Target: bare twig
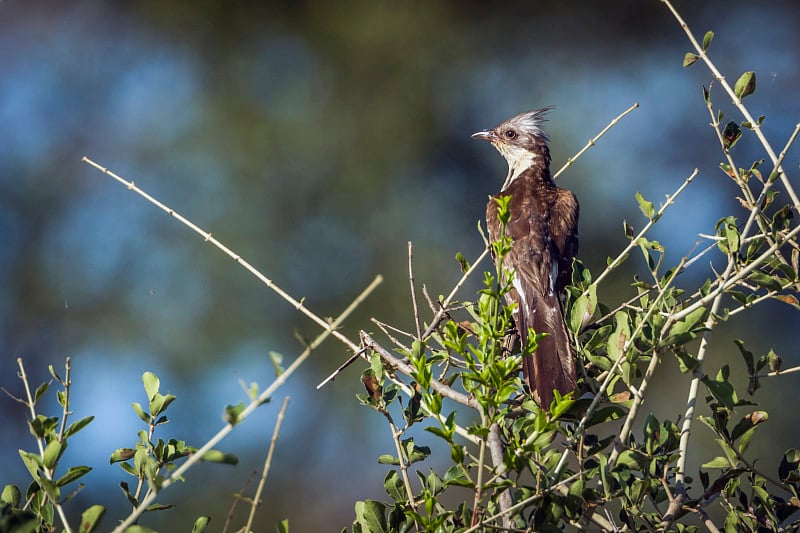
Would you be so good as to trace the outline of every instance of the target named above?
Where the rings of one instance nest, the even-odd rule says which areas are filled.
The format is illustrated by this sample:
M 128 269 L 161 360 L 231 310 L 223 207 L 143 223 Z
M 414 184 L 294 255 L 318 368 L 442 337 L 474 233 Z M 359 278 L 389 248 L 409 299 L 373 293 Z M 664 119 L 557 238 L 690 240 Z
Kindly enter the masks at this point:
M 371 321 L 378 326 L 381 330 L 392 343 L 399 348 L 408 352 L 410 348 L 404 344 L 398 339 L 389 332 L 391 330 L 397 331 L 397 328 L 394 328 L 385 323 L 381 322 L 374 318 L 372 318 Z M 414 339 L 413 334 L 411 339 Z
M 494 467 L 498 477 L 504 479 L 506 472 L 506 468 L 504 460 L 503 445 L 500 434 L 500 426 L 496 422 L 491 424 L 487 438 L 487 442 Z M 501 512 L 504 512 L 503 519 L 503 527 L 509 530 L 512 526 L 512 520 L 511 515 L 508 511 L 511 507 L 513 502 L 510 488 L 506 488 L 499 494 L 499 504 Z
M 477 481 L 475 485 L 473 503 L 473 509 L 471 525 L 474 525 L 478 522 L 480 514 L 480 502 L 482 497 L 483 479 L 485 461 L 486 439 L 480 439 L 477 469 Z M 484 412 L 480 410 L 481 425 L 484 426 L 486 422 L 486 416 Z M 500 451 L 500 457 L 502 460 L 502 448 Z
M 244 531 L 248 532 L 252 530 L 252 526 L 256 510 L 260 502 L 261 496 L 271 464 L 273 455 L 275 450 L 280 430 L 289 401 L 289 396 L 285 397 L 278 415 L 261 477 L 254 496 L 249 515 Z
M 632 106 L 616 117 L 602 130 L 596 136 L 589 140 L 587 144 L 573 156 L 569 158 L 563 166 L 553 175 L 553 179 L 556 179 L 584 153 L 591 147 L 595 145 L 598 140 L 608 131 L 618 123 L 624 117 L 639 107 L 639 103 L 634 103 Z
M 272 384 L 247 405 L 239 415 L 236 422 L 241 423 L 259 406 L 269 399 L 304 362 L 317 347 L 331 334 L 374 289 L 382 281 L 379 275 L 342 313 L 339 317 L 332 321 L 328 327 L 318 335 Z M 203 458 L 203 456 L 228 435 L 234 429 L 234 425 L 228 423 L 220 430 L 163 481 L 159 490 L 163 490 L 182 478 L 186 471 Z M 157 491 L 150 491 L 142 500 L 133 512 L 113 530 L 113 533 L 122 533 L 126 528 L 134 523 L 137 519 L 155 499 Z
M 64 432 L 67 426 L 67 420 L 69 415 L 72 414 L 69 410 L 71 379 L 71 358 L 67 356 L 65 364 L 65 375 L 64 380 L 59 383 L 64 387 L 63 409 L 62 414 L 62 418 L 58 434 L 58 440 L 62 441 L 64 437 Z
M 776 242 L 745 266 L 736 270 L 736 274 L 732 275 L 735 266 L 733 262 L 729 260 L 728 269 L 721 274 L 716 282 L 716 287 L 707 294 L 694 300 L 693 303 L 683 309 L 674 316 L 674 320 L 680 320 L 699 308 L 707 305 L 714 300 L 718 296 L 733 287 L 763 263 L 772 257 L 775 251 L 784 243 L 795 236 L 800 232 L 800 226 L 797 226 L 784 235 L 784 240 Z
M 593 282 L 593 285 L 597 285 L 626 259 L 632 249 L 639 244 L 639 240 L 646 234 L 661 217 L 666 210 L 673 204 L 675 200 L 692 181 L 698 175 L 699 169 L 694 169 L 690 176 L 680 185 L 676 191 L 667 197 L 665 202 L 636 236 L 632 238 L 628 244 L 606 268 Z M 586 290 L 583 295 L 589 294 Z
M 438 326 L 439 322 L 446 313 L 447 308 L 457 293 L 469 277 L 474 273 L 481 262 L 489 253 L 489 247 L 487 247 L 476 260 L 472 263 L 470 267 L 462 276 L 445 299 L 441 303 L 441 307 L 434 317 L 431 323 L 422 335 L 420 339 L 426 339 L 435 331 Z
M 389 367 L 397 370 L 407 376 L 411 376 L 413 372 L 412 367 L 400 359 L 396 358 L 387 350 L 378 344 L 368 333 L 361 331 L 360 336 L 364 345 L 379 354 Z M 443 396 L 456 402 L 479 411 L 481 410 L 480 404 L 472 397 L 459 392 L 440 382 L 432 379 L 430 384 L 430 388 Z
M 154 205 L 179 221 L 230 257 L 238 264 L 244 268 L 296 309 L 305 315 L 325 330 L 329 330 L 332 335 L 354 351 L 359 350 L 356 345 L 340 332 L 330 328 L 331 324 L 305 307 L 303 303 L 287 293 L 253 266 L 214 237 L 211 233 L 204 230 L 177 212 L 135 185 L 133 181 L 126 180 L 107 168 L 102 166 L 85 156 L 81 160 L 126 186 L 130 190 L 141 196 Z
M 777 371 L 773 371 L 766 374 L 757 377 L 775 377 L 800 371 L 800 366 L 796 366 L 788 369 Z
M 321 382 L 317 385 L 316 389 L 319 390 L 320 389 L 329 382 L 333 381 L 342 371 L 354 362 L 361 356 L 364 354 L 367 349 L 362 347 L 350 356 L 349 356 L 347 360 L 336 369 Z
M 227 533 L 229 527 L 233 518 L 236 507 L 240 500 L 245 499 L 243 495 L 246 489 L 255 476 L 259 473 L 254 469 L 248 477 L 241 488 L 239 492 L 235 494 L 230 508 L 229 509 L 222 529 L 222 533 Z
M 421 339 L 421 329 L 419 312 L 416 295 L 413 270 L 413 249 L 412 242 L 408 240 L 408 265 L 410 289 L 413 308 L 414 320 L 417 335 L 417 339 Z
M 387 418 L 390 428 L 398 457 L 401 475 L 408 500 L 410 509 L 415 509 L 416 507 L 415 498 L 408 474 L 408 459 L 405 455 L 400 438 L 402 431 L 399 431 L 394 423 L 392 418 L 388 411 L 383 411 L 384 416 Z
M 774 166 L 775 170 L 780 176 L 781 181 L 790 197 L 795 210 L 800 209 L 800 202 L 774 151 L 764 135 L 758 122 L 752 116 L 740 97 L 736 95 L 733 89 L 704 50 L 686 23 L 668 0 L 661 0 L 667 7 L 686 34 L 695 49 L 698 56 L 706 65 L 731 99 L 734 104 L 752 128 Z

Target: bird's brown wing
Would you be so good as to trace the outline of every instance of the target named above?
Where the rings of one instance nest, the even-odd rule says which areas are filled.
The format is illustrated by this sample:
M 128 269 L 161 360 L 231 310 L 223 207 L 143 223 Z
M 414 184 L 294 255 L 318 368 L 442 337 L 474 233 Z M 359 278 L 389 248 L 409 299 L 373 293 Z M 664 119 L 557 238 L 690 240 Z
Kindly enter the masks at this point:
M 571 284 L 572 268 L 572 263 L 578 251 L 578 229 L 579 205 L 576 197 L 573 192 L 565 189 L 558 189 L 557 199 L 551 211 L 550 233 L 552 242 L 556 249 L 558 256 L 558 271 L 556 287 L 556 291 L 561 297 L 566 286 Z
M 512 197 L 510 204 L 510 218 L 506 226 L 506 234 L 513 242 L 511 249 L 504 258 L 503 269 L 514 272 L 513 287 L 506 295 L 508 304 L 516 304 L 514 318 L 521 341 L 526 343 L 529 327 L 538 333 L 548 333 L 540 342 L 533 356 L 523 358 L 523 376 L 530 390 L 536 395 L 543 406 L 548 407 L 552 401 L 554 388 L 564 395 L 576 388 L 575 367 L 564 322 L 559 288 L 562 265 L 561 248 L 574 250 L 565 263 L 571 270 L 571 262 L 577 247 L 577 233 L 573 236 L 565 234 L 562 240 L 554 242 L 552 224 L 568 227 L 577 226 L 568 221 L 577 219 L 577 203 L 572 195 L 574 210 L 568 202 L 566 217 L 553 219 L 553 215 L 538 200 L 520 194 Z M 493 243 L 502 237 L 497 216 L 497 205 L 492 197 L 487 208 L 487 222 L 489 237 Z M 553 280 L 554 268 L 557 264 L 557 274 Z

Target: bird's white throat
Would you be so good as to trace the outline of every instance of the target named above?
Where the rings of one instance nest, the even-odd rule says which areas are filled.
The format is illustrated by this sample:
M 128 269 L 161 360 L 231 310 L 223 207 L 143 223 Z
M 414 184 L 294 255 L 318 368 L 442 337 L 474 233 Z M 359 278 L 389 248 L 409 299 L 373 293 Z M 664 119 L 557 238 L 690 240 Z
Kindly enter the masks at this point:
M 507 177 L 502 187 L 501 191 L 506 190 L 517 177 L 532 166 L 534 162 L 539 156 L 534 152 L 518 146 L 508 145 L 501 143 L 494 145 L 506 160 L 509 168 Z

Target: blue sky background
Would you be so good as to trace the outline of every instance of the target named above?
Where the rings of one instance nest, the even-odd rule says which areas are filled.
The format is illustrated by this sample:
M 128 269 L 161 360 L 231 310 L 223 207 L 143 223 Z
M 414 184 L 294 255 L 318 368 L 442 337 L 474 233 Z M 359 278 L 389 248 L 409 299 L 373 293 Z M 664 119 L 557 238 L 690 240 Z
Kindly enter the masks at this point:
M 223 406 L 245 399 L 238 382 L 271 382 L 270 349 L 292 358 L 303 349 L 293 334 L 312 339 L 317 327 L 196 235 L 80 160 L 85 154 L 140 186 L 216 236 L 323 317 L 336 315 L 379 272 L 386 282 L 342 329 L 351 337 L 373 317 L 410 328 L 405 243 L 414 242 L 416 277 L 434 294 L 445 293 L 460 276 L 454 253 L 477 257 L 483 244 L 476 230 L 487 197 L 501 185 L 506 163 L 491 149 L 468 136 L 528 108 L 555 105 L 549 120 L 554 166 L 559 166 L 634 101 L 641 105 L 566 172 L 558 184 L 575 190 L 581 202 L 581 258 L 596 273 L 625 243 L 621 220 L 644 225 L 633 195 L 638 191 L 657 204 L 698 167 L 698 178 L 654 231 L 674 263 L 722 216 L 740 214 L 733 185 L 717 168 L 721 158 L 700 91 L 712 78 L 702 64 L 680 67 L 689 42 L 661 2 L 412 3 L 401 6 L 366 2 L 299 3 L 81 2 L 0 2 L 0 291 L 0 384 L 14 394 L 21 392 L 15 360 L 21 356 L 34 382 L 48 379 L 47 366 L 73 357 L 75 416 L 95 415 L 97 419 L 72 442 L 67 462 L 94 466 L 79 502 L 117 504 L 112 516 L 124 516 L 125 506 L 117 485 L 124 473 L 107 462 L 112 449 L 134 445 L 139 424 L 129 404 L 145 401 L 140 378 L 145 370 L 159 374 L 164 389 L 178 395 L 163 437 L 176 436 L 198 446 L 222 425 Z M 240 468 L 205 465 L 192 474 L 199 480 L 164 494 L 165 501 L 182 501 L 179 511 L 154 518 L 153 527 L 185 529 L 192 516 L 209 511 L 221 525 L 233 494 L 263 461 L 280 397 L 292 397 L 260 519 L 265 528 L 284 516 L 301 532 L 349 524 L 355 499 L 382 497 L 383 468 L 374 459 L 392 448 L 383 420 L 353 400 L 361 388 L 356 367 L 320 392 L 313 387 L 347 356 L 342 346 L 330 339 L 275 398 L 220 446 L 243 457 Z M 756 70 L 759 89 L 746 101 L 754 115 L 766 115 L 764 131 L 779 151 L 800 117 L 797 3 L 677 2 L 696 35 L 715 30 L 711 56 L 730 81 L 746 70 Z M 731 322 L 715 333 L 709 367 L 740 364 L 733 338 L 744 338 L 757 355 L 773 348 L 793 365 L 797 312 L 776 303 Z M 19 404 L 0 400 L 4 425 L 0 438 L 0 482 L 27 484 L 17 448 L 34 449 Z M 771 411 L 769 438 L 755 450 L 769 456 L 796 444 L 796 413 L 786 411 L 782 398 L 797 382 L 787 376 L 756 399 Z M 665 359 L 647 409 L 674 420 L 684 399 L 687 380 Z M 601 293 L 611 303 L 627 298 L 630 273 L 642 270 L 638 258 Z M 733 151 L 740 167 L 765 157 L 758 143 L 747 137 Z M 715 84 L 713 100 L 733 121 L 742 119 Z M 796 178 L 800 148 L 795 146 L 786 158 L 787 171 Z M 704 265 L 681 281 L 692 287 L 711 273 Z

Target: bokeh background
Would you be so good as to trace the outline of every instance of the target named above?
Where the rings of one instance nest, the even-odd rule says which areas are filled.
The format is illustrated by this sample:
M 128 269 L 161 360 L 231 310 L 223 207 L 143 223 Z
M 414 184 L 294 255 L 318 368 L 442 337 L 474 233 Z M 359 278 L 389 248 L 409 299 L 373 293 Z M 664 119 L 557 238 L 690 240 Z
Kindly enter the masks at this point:
M 296 337 L 313 338 L 319 329 L 235 264 L 172 219 L 79 160 L 86 155 L 136 183 L 219 238 L 321 316 L 335 316 L 380 272 L 386 281 L 342 328 L 351 337 L 373 317 L 411 329 L 406 246 L 414 242 L 416 278 L 434 294 L 446 293 L 461 274 L 453 255 L 478 256 L 483 245 L 475 225 L 482 219 L 486 197 L 500 188 L 506 165 L 490 146 L 470 140 L 469 135 L 526 109 L 555 104 L 548 123 L 555 166 L 559 166 L 618 114 L 637 101 L 641 107 L 611 131 L 559 180 L 581 199 L 581 258 L 597 274 L 625 243 L 621 220 L 643 225 L 633 196 L 637 190 L 657 203 L 698 166 L 700 175 L 654 232 L 675 262 L 722 216 L 741 213 L 733 197 L 735 188 L 716 167 L 721 159 L 699 88 L 712 78 L 703 65 L 680 67 L 689 42 L 660 1 L 578 2 L 238 2 L 170 0 L 127 2 L 4 1 L 0 8 L 0 386 L 21 395 L 15 358 L 22 357 L 34 384 L 48 379 L 47 364 L 62 370 L 65 357 L 72 357 L 74 417 L 94 415 L 96 421 L 75 438 L 64 462 L 93 466 L 71 515 L 98 501 L 110 507 L 106 528 L 128 511 L 117 484 L 128 477 L 107 459 L 113 449 L 134 444 L 140 424 L 129 404 L 145 401 L 140 376 L 149 369 L 160 376 L 163 390 L 179 396 L 160 435 L 199 445 L 221 427 L 223 407 L 246 398 L 238 382 L 268 384 L 274 375 L 267 353 L 275 350 L 290 360 L 303 349 Z M 314 386 L 347 356 L 342 345 L 330 339 L 275 397 L 292 397 L 256 525 L 265 532 L 284 517 L 295 531 L 335 531 L 351 522 L 355 499 L 382 498 L 383 468 L 376 457 L 393 449 L 384 420 L 353 399 L 361 389 L 358 364 L 320 392 Z M 747 69 L 758 73 L 758 91 L 747 100 L 754 115 L 767 115 L 764 130 L 779 150 L 799 119 L 800 3 L 786 2 L 676 2 L 699 38 L 708 28 L 717 32 L 710 54 L 731 80 Z M 166 531 L 186 530 L 195 515 L 210 514 L 219 531 L 235 494 L 263 461 L 280 401 L 264 406 L 219 447 L 241 456 L 239 468 L 203 464 L 161 497 L 177 509 L 147 517 L 146 525 Z M 715 332 L 708 369 L 741 361 L 731 339 L 744 338 L 757 356 L 771 348 L 796 365 L 797 312 L 781 304 L 768 304 Z M 755 450 L 768 470 L 786 447 L 798 446 L 798 414 L 787 399 L 799 379 L 791 375 L 771 383 L 755 398 L 772 416 Z M 20 404 L 0 396 L 0 483 L 28 484 L 17 449 L 34 449 Z M 682 409 L 688 379 L 665 359 L 645 408 L 673 421 Z M 601 297 L 611 304 L 628 297 L 630 274 L 642 268 L 637 259 L 605 287 Z M 746 138 L 734 150 L 741 167 L 764 157 L 756 143 Z M 793 148 L 784 165 L 796 179 L 800 147 Z M 690 287 L 710 274 L 705 265 L 682 280 Z M 742 119 L 717 90 L 714 101 L 736 120 Z M 42 406 L 57 414 L 52 393 Z M 698 445 L 709 440 L 697 425 Z

